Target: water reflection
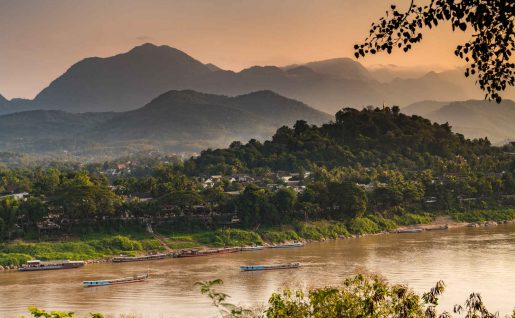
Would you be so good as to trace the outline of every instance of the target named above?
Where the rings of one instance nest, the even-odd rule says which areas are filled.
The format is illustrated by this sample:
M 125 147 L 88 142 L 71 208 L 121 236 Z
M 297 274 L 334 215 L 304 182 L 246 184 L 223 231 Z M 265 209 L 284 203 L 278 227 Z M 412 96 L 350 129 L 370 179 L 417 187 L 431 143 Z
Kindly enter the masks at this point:
M 152 262 L 117 264 L 110 263 L 91 265 L 76 270 L 22 273 L 12 272 L 0 274 L 0 317 L 16 317 L 26 313 L 26 307 L 31 305 L 62 310 L 75 310 L 79 317 L 92 311 L 101 311 L 107 313 L 136 313 L 144 317 L 203 317 L 216 315 L 216 311 L 205 297 L 200 296 L 193 282 L 221 278 L 225 283 L 221 290 L 230 294 L 233 302 L 249 305 L 263 304 L 271 293 L 285 287 L 316 287 L 337 284 L 354 273 L 364 271 L 380 273 L 393 282 L 406 283 L 419 292 L 427 291 L 439 280 L 444 280 L 448 286 L 441 303 L 444 308 L 451 310 L 453 304 L 464 301 L 471 291 L 481 292 L 487 305 L 503 314 L 511 312 L 515 304 L 515 224 L 495 227 L 474 229 L 468 228 L 412 234 L 374 236 L 357 239 L 308 244 L 305 248 L 296 249 L 268 250 L 198 258 L 161 260 Z M 83 288 L 80 281 L 133 275 L 149 270 L 152 279 L 144 283 L 93 288 Z M 304 263 L 304 267 L 297 270 L 258 272 L 239 272 L 239 266 L 245 264 L 295 262 Z

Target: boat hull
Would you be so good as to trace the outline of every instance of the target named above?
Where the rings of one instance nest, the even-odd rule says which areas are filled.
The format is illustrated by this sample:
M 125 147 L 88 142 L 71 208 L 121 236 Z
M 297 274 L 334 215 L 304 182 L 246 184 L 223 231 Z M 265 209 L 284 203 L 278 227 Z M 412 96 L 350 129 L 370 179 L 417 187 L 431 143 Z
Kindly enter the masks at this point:
M 158 260 L 166 258 L 169 255 L 163 254 L 158 254 L 156 255 L 141 256 L 131 257 L 115 257 L 111 260 L 116 263 L 125 262 L 134 262 L 141 261 Z
M 300 263 L 290 263 L 288 264 L 267 265 L 258 265 L 240 266 L 241 271 L 257 271 L 270 270 L 289 269 L 293 269 L 302 267 Z
M 148 274 L 146 275 L 142 275 L 131 277 L 122 278 L 118 279 L 108 280 L 88 281 L 84 281 L 83 284 L 86 287 L 96 287 L 113 285 L 122 284 L 141 282 L 142 282 L 148 279 Z
M 198 257 L 214 255 L 228 254 L 231 253 L 239 252 L 241 250 L 238 248 L 229 248 L 225 249 L 216 250 L 200 251 L 190 251 L 186 253 L 179 253 L 176 257 L 180 258 L 191 257 Z
M 264 247 L 260 246 L 255 246 L 257 247 L 243 247 L 239 250 L 244 251 L 257 251 L 264 250 Z
M 302 247 L 305 245 L 302 243 L 293 243 L 292 244 L 288 244 L 272 245 L 268 247 L 270 248 L 293 248 Z
M 37 271 L 50 270 L 71 269 L 83 267 L 86 264 L 83 262 L 68 262 L 70 263 L 54 264 L 44 264 L 37 266 L 21 267 L 17 270 L 22 271 Z

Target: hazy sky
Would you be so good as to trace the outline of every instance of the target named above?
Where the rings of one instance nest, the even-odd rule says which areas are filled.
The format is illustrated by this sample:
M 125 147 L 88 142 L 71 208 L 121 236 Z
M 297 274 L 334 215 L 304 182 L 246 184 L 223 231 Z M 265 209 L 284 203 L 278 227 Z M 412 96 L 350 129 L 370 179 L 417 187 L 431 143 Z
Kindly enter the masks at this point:
M 393 2 L 406 7 L 408 0 L 197 0 L 32 0 L 0 0 L 0 94 L 8 98 L 19 97 L 31 98 L 74 63 L 86 57 L 95 56 L 103 57 L 127 51 L 134 46 L 147 42 L 169 45 L 183 51 L 205 63 L 211 62 L 223 68 L 237 70 L 253 65 L 283 65 L 337 57 L 353 57 L 353 44 L 362 40 L 367 34 L 372 21 L 377 20 Z M 404 66 L 433 65 L 447 68 L 462 64 L 452 53 L 456 44 L 466 39 L 463 34 L 453 34 L 446 24 L 434 31 L 426 32 L 424 42 L 409 54 L 381 55 L 360 60 L 364 65 L 381 64 L 395 64 Z

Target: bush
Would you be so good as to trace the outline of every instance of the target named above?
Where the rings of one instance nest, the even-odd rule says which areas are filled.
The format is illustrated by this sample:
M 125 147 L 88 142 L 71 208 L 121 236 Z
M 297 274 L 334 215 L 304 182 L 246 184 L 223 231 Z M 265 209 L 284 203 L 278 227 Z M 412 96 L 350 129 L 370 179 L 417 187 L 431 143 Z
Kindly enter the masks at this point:
M 285 228 L 281 229 L 267 229 L 260 232 L 261 235 L 263 239 L 273 243 L 280 243 L 288 241 L 296 240 L 300 240 L 301 239 L 297 233 L 293 230 L 288 228 Z
M 459 222 L 481 222 L 488 221 L 492 220 L 497 222 L 515 219 L 515 209 L 503 209 L 501 210 L 480 210 L 464 212 L 456 212 L 452 213 L 452 218 Z
M 350 221 L 349 228 L 350 232 L 352 233 L 361 235 L 366 234 L 371 234 L 380 232 L 379 226 L 371 220 L 370 219 L 365 217 L 360 217 L 362 218 L 355 218 Z
M 369 215 L 368 218 L 378 225 L 381 230 L 389 231 L 392 230 L 396 229 L 398 225 L 397 224 L 396 222 L 390 219 L 385 219 L 384 217 L 377 215 Z
M 405 214 L 398 216 L 398 215 L 394 217 L 395 222 L 400 225 L 426 224 L 432 222 L 432 218 L 430 215 L 426 214 L 421 214 L 405 213 Z
M 21 265 L 25 263 L 32 258 L 30 255 L 17 253 L 10 253 L 8 254 L 4 253 L 0 253 L 0 266 L 8 266 L 12 265 L 17 266 Z
M 333 239 L 337 238 L 341 236 L 349 236 L 349 233 L 346 228 L 344 224 L 340 222 L 318 221 L 316 222 L 304 223 L 300 223 L 296 225 L 298 235 L 304 239 L 315 240 L 319 240 L 329 238 Z
M 142 240 L 141 243 L 144 251 L 145 250 L 164 250 L 164 248 L 158 240 L 152 239 L 144 239 L 146 240 Z
M 233 246 L 256 245 L 261 244 L 264 242 L 258 234 L 254 232 L 236 229 L 217 229 L 214 234 L 214 239 L 212 242 L 213 245 L 220 246 Z

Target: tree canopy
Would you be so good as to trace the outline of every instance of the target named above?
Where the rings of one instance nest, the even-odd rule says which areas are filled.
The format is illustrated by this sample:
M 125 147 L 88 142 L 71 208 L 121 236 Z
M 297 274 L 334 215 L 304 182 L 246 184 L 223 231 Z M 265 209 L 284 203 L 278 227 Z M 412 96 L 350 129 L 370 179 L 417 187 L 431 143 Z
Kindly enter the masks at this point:
M 446 21 L 450 22 L 453 30 L 465 31 L 472 30 L 471 38 L 468 42 L 458 45 L 454 54 L 467 62 L 465 76 L 477 74 L 477 83 L 482 90 L 486 92 L 485 98 L 501 101 L 500 92 L 506 90 L 507 86 L 514 86 L 515 81 L 512 54 L 515 46 L 514 23 L 515 2 L 508 0 L 432 0 L 426 5 L 418 5 L 415 0 L 411 0 L 408 10 L 404 12 L 398 10 L 396 5 L 392 5 L 390 10 L 377 22 L 372 24 L 369 35 L 362 44 L 355 44 L 355 56 L 358 57 L 385 51 L 389 54 L 395 49 L 402 49 L 407 53 L 415 43 L 419 43 L 423 37 L 421 30 L 427 27 L 431 29 L 440 23 Z

